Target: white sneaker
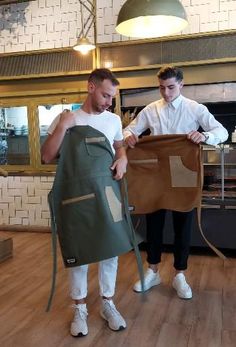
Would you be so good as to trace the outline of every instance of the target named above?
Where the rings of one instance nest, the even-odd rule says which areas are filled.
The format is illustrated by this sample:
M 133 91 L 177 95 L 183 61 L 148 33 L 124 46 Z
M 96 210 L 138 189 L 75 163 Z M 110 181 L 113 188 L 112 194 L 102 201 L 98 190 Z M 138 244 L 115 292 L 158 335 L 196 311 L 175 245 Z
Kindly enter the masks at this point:
M 176 289 L 178 297 L 182 299 L 191 299 L 192 297 L 192 292 L 191 288 L 186 281 L 185 277 L 183 273 L 178 273 L 174 278 L 172 284 L 173 288 Z
M 87 311 L 86 304 L 76 304 L 72 306 L 76 309 L 75 310 L 74 318 L 71 324 L 70 332 L 72 336 L 77 337 L 82 337 L 87 335 L 88 334 L 87 317 L 88 313 Z
M 126 328 L 126 323 L 124 319 L 121 315 L 117 310 L 112 300 L 103 299 L 102 301 L 102 305 L 100 313 L 103 318 L 108 322 L 108 325 L 111 330 L 118 331 L 122 330 Z
M 152 269 L 148 268 L 145 273 L 144 276 L 144 291 L 146 291 L 153 287 L 153 286 L 158 285 L 161 283 L 161 280 L 159 272 L 157 272 L 155 273 Z M 140 292 L 142 291 L 141 282 L 140 280 L 136 282 L 133 288 L 134 291 L 136 292 Z

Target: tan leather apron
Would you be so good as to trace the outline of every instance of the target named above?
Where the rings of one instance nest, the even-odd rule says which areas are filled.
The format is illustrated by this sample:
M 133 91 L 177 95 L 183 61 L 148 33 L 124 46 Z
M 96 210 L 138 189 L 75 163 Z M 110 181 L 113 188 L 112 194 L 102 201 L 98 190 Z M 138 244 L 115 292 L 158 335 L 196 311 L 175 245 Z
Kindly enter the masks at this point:
M 190 211 L 194 208 L 197 208 L 198 218 L 198 223 L 201 234 L 207 244 L 212 248 L 215 253 L 223 259 L 225 259 L 224 255 L 206 239 L 201 227 L 201 203 L 203 179 L 202 149 L 200 145 L 196 145 L 187 139 L 187 135 L 162 135 L 158 136 L 148 136 L 141 138 L 133 149 L 127 148 L 128 164 L 127 176 L 128 186 L 128 195 L 131 214 L 142 214 L 151 213 L 160 209 L 166 209 L 183 212 Z

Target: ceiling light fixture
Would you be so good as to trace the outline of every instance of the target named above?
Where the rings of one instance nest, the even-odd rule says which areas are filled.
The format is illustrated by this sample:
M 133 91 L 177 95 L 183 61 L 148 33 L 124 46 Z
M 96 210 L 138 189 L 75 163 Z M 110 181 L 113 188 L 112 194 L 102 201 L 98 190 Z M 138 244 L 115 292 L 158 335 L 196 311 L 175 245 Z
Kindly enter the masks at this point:
M 82 26 L 77 43 L 73 48 L 74 50 L 78 51 L 84 55 L 88 53 L 90 51 L 96 48 L 96 4 L 96 0 L 93 0 L 93 2 L 89 1 L 88 2 L 89 5 L 91 5 L 91 9 L 84 1 L 79 1 L 80 3 L 81 19 L 81 26 Z M 87 37 L 88 33 L 92 26 L 93 24 L 94 32 L 94 42 L 95 44 L 92 44 Z M 89 15 L 86 21 L 86 23 L 84 23 L 84 15 L 83 10 L 86 9 L 89 13 Z M 86 33 L 85 31 L 86 25 L 87 26 Z
M 187 16 L 183 5 L 177 0 L 127 0 L 120 10 L 117 21 L 116 31 L 120 34 L 126 36 L 140 38 L 151 38 L 171 35 L 181 31 L 188 25 Z
M 88 53 L 91 50 L 95 49 L 97 47 L 91 43 L 88 38 L 84 37 L 80 37 L 82 38 L 78 39 L 77 44 L 74 46 L 73 47 L 74 50 L 78 51 L 84 55 Z

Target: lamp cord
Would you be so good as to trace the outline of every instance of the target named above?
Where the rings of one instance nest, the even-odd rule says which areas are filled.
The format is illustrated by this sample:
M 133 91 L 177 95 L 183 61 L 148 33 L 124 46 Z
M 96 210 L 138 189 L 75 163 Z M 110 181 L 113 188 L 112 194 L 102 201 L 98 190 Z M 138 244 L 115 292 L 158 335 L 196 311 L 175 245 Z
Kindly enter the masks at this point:
M 83 3 L 84 2 L 80 1 L 80 5 L 81 17 L 82 33 L 82 37 L 84 37 L 84 24 L 83 9 Z

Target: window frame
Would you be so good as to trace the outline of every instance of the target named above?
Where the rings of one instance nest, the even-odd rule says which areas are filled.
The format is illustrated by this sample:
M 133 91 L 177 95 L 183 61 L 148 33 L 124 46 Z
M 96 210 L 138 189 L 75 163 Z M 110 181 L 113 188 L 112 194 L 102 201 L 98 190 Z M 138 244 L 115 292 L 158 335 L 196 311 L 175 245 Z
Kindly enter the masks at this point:
M 40 147 L 41 149 L 40 140 L 40 126 L 39 121 L 38 106 L 42 105 L 51 104 L 60 104 L 83 103 L 86 97 L 87 93 L 85 92 L 75 92 L 73 93 L 66 93 L 54 95 L 44 95 L 34 96 L 20 97 L 16 97 L 0 99 L 0 107 L 5 108 L 26 106 L 27 108 L 28 127 L 29 131 L 28 136 L 28 140 L 30 161 L 29 165 L 14 165 L 12 164 L 0 165 L 1 168 L 6 171 L 11 175 L 37 175 L 54 173 L 56 169 L 56 164 L 42 164 L 41 160 Z

